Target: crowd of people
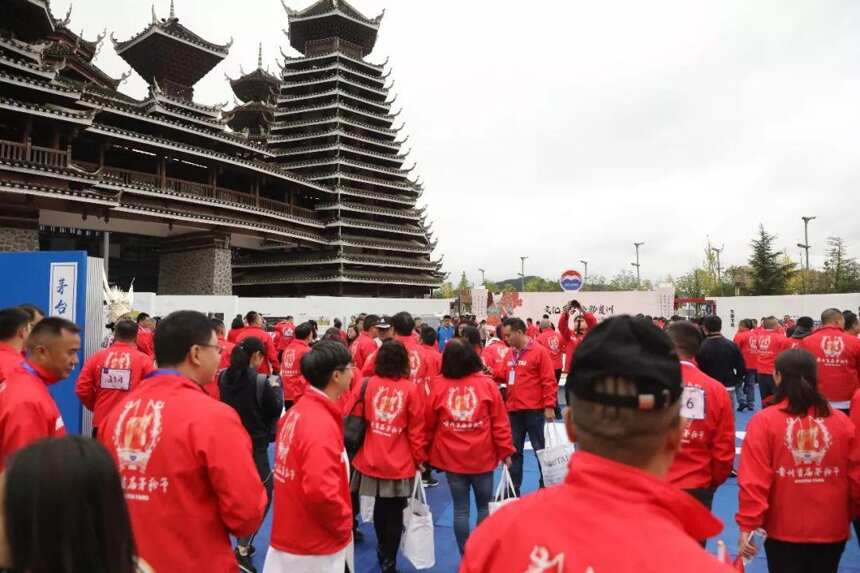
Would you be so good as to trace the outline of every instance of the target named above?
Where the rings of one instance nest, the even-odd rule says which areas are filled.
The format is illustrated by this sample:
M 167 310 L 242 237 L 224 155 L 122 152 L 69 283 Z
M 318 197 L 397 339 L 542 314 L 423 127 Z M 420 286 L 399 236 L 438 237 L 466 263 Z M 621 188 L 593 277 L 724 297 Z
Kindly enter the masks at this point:
M 86 359 L 76 383 L 77 396 L 92 415 L 92 439 L 66 435 L 63 418 L 47 387 L 68 377 L 78 365 L 82 341 L 77 325 L 29 306 L 0 309 L 0 569 L 25 573 L 254 571 L 255 536 L 270 508 L 273 522 L 263 573 L 354 572 L 354 546 L 364 542 L 356 523 L 373 518 L 380 570 L 395 573 L 407 506 L 416 488 L 437 486 L 444 472 L 454 509 L 454 532 L 463 572 L 733 571 L 764 547 L 770 572 L 835 572 L 860 509 L 860 341 L 856 314 L 827 308 L 819 317 L 743 319 L 733 340 L 724 337 L 719 316 L 695 320 L 618 316 L 600 322 L 575 300 L 554 321 L 508 317 L 499 325 L 448 316 L 435 328 L 403 311 L 389 316 L 360 314 L 346 327 L 337 319 L 322 334 L 316 322 L 285 318 L 270 328 L 257 311 L 236 319 L 228 331 L 223 322 L 194 311 L 177 311 L 157 321 L 145 313 L 115 321 L 105 348 Z M 535 453 L 545 449 L 545 426 L 560 421 L 575 447 L 564 482 L 527 495 L 489 515 L 496 469 L 504 467 L 516 496 L 521 494 L 526 437 Z M 736 566 L 704 551 L 706 541 L 719 535 L 723 525 L 710 511 L 718 487 L 737 478 L 739 540 Z M 735 411 L 756 410 L 755 387 L 762 407 L 749 421 L 735 474 Z M 477 508 L 477 530 L 470 531 L 471 498 Z

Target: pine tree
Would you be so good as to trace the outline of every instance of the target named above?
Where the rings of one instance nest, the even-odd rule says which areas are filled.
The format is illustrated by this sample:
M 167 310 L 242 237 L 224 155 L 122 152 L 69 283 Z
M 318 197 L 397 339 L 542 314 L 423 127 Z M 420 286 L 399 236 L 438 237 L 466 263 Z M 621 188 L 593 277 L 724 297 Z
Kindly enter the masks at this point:
M 784 259 L 784 253 L 775 250 L 774 243 L 776 239 L 775 235 L 768 234 L 762 225 L 760 225 L 759 236 L 750 243 L 753 251 L 749 261 L 752 276 L 751 295 L 769 295 L 786 294 L 789 281 L 796 271 L 794 263 Z
M 841 237 L 829 237 L 827 241 L 828 247 L 827 258 L 824 264 L 824 272 L 826 279 L 826 284 L 828 292 L 842 293 L 855 292 L 860 288 L 860 266 L 854 258 L 848 256 L 846 244 Z

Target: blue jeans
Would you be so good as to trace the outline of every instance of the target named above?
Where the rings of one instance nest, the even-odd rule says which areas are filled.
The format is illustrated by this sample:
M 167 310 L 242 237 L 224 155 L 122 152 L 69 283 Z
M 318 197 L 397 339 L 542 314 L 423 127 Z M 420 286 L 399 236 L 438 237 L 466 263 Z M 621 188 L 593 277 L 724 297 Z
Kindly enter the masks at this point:
M 523 456 L 526 434 L 528 436 L 534 451 L 542 450 L 545 446 L 544 432 L 545 418 L 543 410 L 522 410 L 509 412 L 513 441 L 516 452 L 512 457 L 512 463 L 510 471 L 516 493 L 519 497 L 523 476 Z M 544 486 L 541 472 L 540 487 Z M 538 462 L 538 468 L 540 473 L 540 466 Z
M 460 554 L 463 555 L 466 542 L 470 532 L 470 488 L 474 492 L 477 509 L 477 524 L 481 523 L 488 515 L 489 511 L 488 505 L 492 496 L 493 482 L 493 471 L 480 474 L 461 474 L 447 471 L 447 478 L 453 500 L 454 512 L 454 531 Z
M 755 386 L 757 379 L 757 374 L 756 370 L 746 370 L 743 386 L 736 391 L 738 402 L 740 406 L 747 406 L 751 408 L 755 407 Z

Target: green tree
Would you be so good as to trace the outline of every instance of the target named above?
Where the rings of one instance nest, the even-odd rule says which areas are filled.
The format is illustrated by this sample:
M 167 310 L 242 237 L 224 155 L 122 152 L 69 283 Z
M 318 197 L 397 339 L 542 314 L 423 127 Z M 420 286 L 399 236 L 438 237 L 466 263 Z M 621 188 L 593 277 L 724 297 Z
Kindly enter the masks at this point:
M 751 295 L 775 295 L 788 293 L 789 281 L 796 272 L 794 263 L 790 261 L 784 253 L 775 249 L 774 244 L 776 236 L 767 233 L 762 224 L 757 238 L 751 241 L 752 252 L 749 262 L 752 272 Z
M 860 268 L 855 258 L 849 257 L 846 244 L 841 237 L 829 237 L 827 241 L 828 247 L 826 260 L 824 264 L 824 275 L 827 292 L 840 293 L 855 292 L 860 289 Z
M 525 292 L 559 292 L 562 290 L 558 280 L 547 279 L 539 277 L 531 277 L 526 280 L 525 287 Z
M 456 294 L 453 286 L 450 281 L 445 281 L 441 286 L 441 287 L 433 291 L 433 298 L 439 298 L 446 299 L 455 298 Z
M 622 269 L 611 279 L 608 286 L 610 291 L 626 291 L 637 290 L 638 286 L 636 276 L 634 272 L 624 269 Z M 644 283 L 649 281 L 643 281 Z
M 588 276 L 586 281 L 581 290 L 586 291 L 606 291 L 611 290 L 610 287 L 609 282 L 604 275 L 595 274 Z

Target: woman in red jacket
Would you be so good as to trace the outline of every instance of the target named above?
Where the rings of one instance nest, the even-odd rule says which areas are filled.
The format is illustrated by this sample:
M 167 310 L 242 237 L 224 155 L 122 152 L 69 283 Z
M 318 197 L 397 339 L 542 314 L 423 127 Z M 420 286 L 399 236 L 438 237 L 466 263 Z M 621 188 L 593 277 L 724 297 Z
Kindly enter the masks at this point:
M 748 541 L 752 532 L 762 527 L 768 535 L 764 544 L 770 572 L 823 573 L 836 572 L 849 532 L 852 509 L 860 500 L 859 468 L 854 426 L 842 412 L 832 409 L 818 391 L 816 360 L 803 349 L 791 349 L 779 355 L 775 363 L 774 381 L 777 387 L 774 396 L 775 405 L 762 410 L 750 419 L 742 449 L 739 473 L 739 509 L 736 519 L 740 529 L 740 552 L 751 558 L 757 549 Z
M 356 471 L 351 488 L 363 496 L 375 497 L 373 520 L 378 540 L 378 558 L 383 573 L 396 572 L 396 554 L 400 543 L 403 525 L 403 511 L 412 492 L 416 471 L 423 471 L 426 456 L 425 413 L 425 399 L 422 387 L 411 382 L 409 355 L 401 342 L 389 339 L 380 348 L 376 357 L 374 375 L 368 380 L 364 403 L 356 403 L 363 384 L 354 384 L 352 406 L 348 410 L 354 415 L 362 415 L 367 421 L 367 429 L 364 441 L 353 462 Z
M 478 525 L 488 516 L 488 505 L 492 494 L 494 469 L 502 462 L 509 466 L 514 452 L 509 419 L 499 390 L 494 381 L 483 373 L 483 363 L 472 345 L 460 338 L 454 338 L 446 346 L 443 354 L 442 375 L 435 379 L 429 400 L 427 415 L 430 465 L 446 472 L 454 506 L 454 530 L 461 556 L 469 535 L 470 489 L 474 492 L 478 514 Z

